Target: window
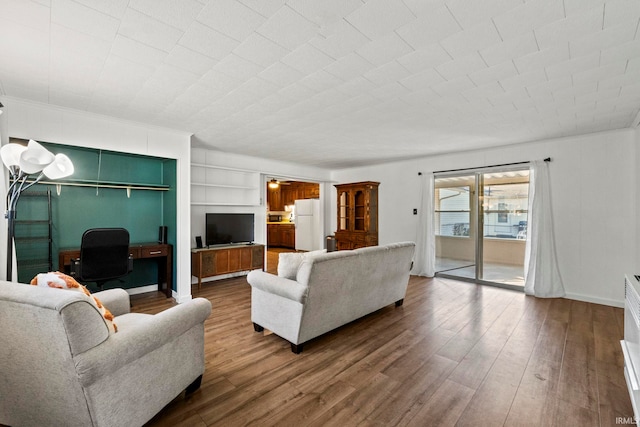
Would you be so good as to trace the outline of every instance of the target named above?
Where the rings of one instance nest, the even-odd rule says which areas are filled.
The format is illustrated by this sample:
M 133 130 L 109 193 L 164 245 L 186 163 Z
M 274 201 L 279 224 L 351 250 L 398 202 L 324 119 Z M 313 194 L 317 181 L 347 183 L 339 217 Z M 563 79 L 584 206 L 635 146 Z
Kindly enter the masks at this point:
M 435 182 L 435 217 L 436 225 L 435 234 L 441 236 L 447 236 L 468 237 L 470 230 L 470 192 L 471 186 L 468 181 L 468 177 L 449 177 L 445 178 L 438 178 Z
M 507 177 L 509 182 L 505 182 L 503 174 L 486 174 L 485 179 L 483 205 L 484 211 L 484 237 L 508 239 L 526 239 L 526 232 L 529 184 L 528 179 L 528 171 L 520 171 L 512 177 Z

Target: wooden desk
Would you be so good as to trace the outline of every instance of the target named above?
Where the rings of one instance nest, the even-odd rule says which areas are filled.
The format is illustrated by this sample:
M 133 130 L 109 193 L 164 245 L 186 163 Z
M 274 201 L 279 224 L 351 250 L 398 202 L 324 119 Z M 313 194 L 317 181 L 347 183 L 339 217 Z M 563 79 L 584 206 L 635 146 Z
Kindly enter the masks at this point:
M 250 245 L 229 245 L 215 246 L 208 248 L 192 249 L 192 260 L 191 265 L 192 271 L 192 275 L 198 277 L 198 288 L 200 291 L 203 278 L 219 275 L 256 269 L 264 269 L 264 259 L 265 249 L 264 245 L 258 244 Z
M 164 288 L 164 293 L 168 298 L 172 296 L 173 260 L 172 258 L 173 246 L 169 244 L 151 243 L 134 243 L 130 245 L 130 253 L 134 259 L 141 259 L 158 258 L 158 284 L 159 290 Z M 68 248 L 59 250 L 59 269 L 66 273 L 70 273 L 71 260 L 80 257 L 80 248 Z

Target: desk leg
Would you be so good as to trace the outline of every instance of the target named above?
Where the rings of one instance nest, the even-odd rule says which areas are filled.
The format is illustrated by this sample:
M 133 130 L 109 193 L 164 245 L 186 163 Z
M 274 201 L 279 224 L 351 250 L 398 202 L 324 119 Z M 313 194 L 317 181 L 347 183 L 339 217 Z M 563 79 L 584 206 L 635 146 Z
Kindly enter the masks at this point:
M 172 268 L 173 264 L 172 259 L 172 249 L 173 248 L 169 247 L 167 257 L 158 257 L 158 290 L 160 290 L 164 287 L 164 292 L 167 298 L 172 297 L 172 276 L 173 278 Z

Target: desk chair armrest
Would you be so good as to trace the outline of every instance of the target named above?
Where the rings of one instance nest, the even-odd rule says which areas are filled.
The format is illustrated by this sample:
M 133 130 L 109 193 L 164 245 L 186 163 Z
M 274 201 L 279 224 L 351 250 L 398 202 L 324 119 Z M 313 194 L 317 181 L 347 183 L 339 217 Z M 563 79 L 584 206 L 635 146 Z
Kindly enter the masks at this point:
M 115 288 L 94 293 L 93 295 L 100 300 L 103 305 L 116 317 L 130 312 L 130 298 L 128 293 L 123 289 L 119 288 Z

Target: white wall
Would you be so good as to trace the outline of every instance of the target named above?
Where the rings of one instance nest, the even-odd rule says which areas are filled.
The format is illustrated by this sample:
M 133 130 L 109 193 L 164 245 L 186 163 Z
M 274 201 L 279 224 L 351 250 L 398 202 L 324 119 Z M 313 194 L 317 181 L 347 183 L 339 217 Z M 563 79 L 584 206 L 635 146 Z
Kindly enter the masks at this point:
M 636 168 L 640 159 L 636 147 L 640 142 L 637 131 L 627 129 L 516 145 L 478 151 L 437 156 L 370 167 L 333 171 L 333 181 L 343 183 L 369 180 L 380 181 L 379 222 L 381 244 L 404 240 L 415 240 L 418 216 L 412 215 L 412 209 L 419 207 L 418 171 L 425 172 L 508 163 L 552 157 L 550 165 L 553 208 L 559 264 L 568 298 L 622 307 L 624 299 L 623 277 L 625 273 L 637 271 L 640 264 L 637 258 L 637 219 L 636 197 L 640 198 L 640 184 L 637 180 Z M 331 228 L 335 230 L 335 195 L 332 194 Z
M 176 159 L 177 167 L 177 215 L 176 246 L 173 251 L 176 268 L 176 289 L 173 295 L 179 303 L 191 299 L 190 246 L 189 240 L 190 230 L 190 133 L 171 130 L 89 113 L 7 97 L 2 99 L 5 108 L 7 136 L 62 144 Z
M 636 171 L 635 188 L 635 212 L 637 216 L 636 223 L 635 247 L 636 255 L 634 269 L 627 272 L 629 274 L 640 274 L 640 253 L 640 215 L 637 214 L 640 213 L 640 173 Z M 636 138 L 635 147 L 635 169 L 637 170 L 640 163 L 640 127 L 637 127 L 635 133 L 635 140 Z

